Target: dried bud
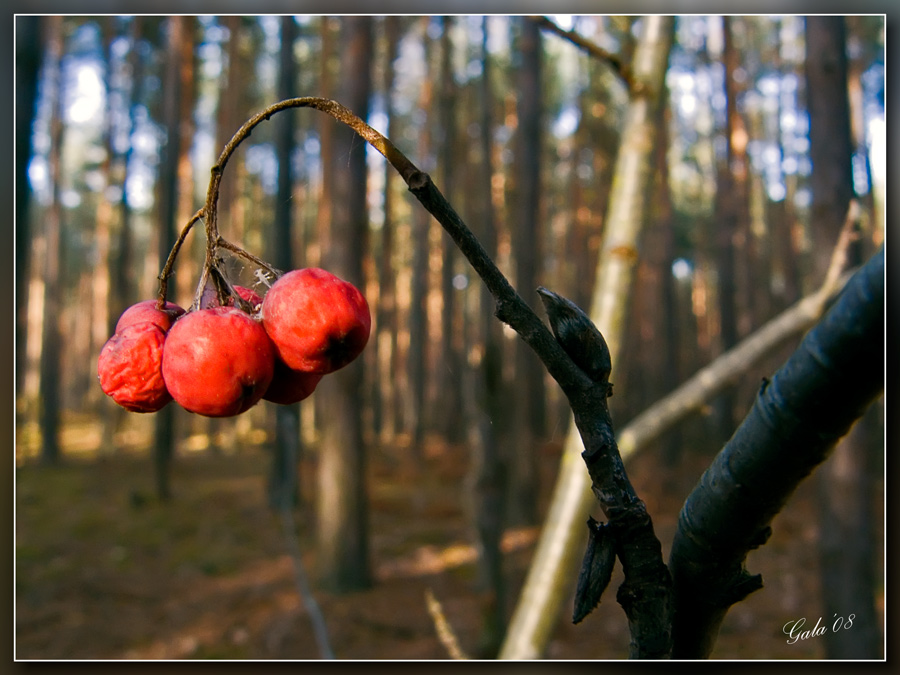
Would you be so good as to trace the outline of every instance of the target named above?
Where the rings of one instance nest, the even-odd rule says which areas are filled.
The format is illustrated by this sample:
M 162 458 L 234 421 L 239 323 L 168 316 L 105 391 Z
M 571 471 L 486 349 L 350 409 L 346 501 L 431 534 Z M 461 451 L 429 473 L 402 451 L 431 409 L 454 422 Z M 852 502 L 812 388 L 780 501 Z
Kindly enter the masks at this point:
M 557 341 L 575 364 L 595 382 L 607 381 L 611 371 L 611 359 L 608 347 L 603 336 L 583 310 L 569 300 L 542 287 L 537 289 L 547 312 L 552 331 Z
M 575 597 L 575 605 L 573 615 L 573 623 L 577 624 L 587 616 L 599 603 L 602 594 L 610 582 L 616 556 L 616 543 L 608 524 L 600 523 L 590 516 L 588 521 L 589 533 L 589 540 L 578 579 Z

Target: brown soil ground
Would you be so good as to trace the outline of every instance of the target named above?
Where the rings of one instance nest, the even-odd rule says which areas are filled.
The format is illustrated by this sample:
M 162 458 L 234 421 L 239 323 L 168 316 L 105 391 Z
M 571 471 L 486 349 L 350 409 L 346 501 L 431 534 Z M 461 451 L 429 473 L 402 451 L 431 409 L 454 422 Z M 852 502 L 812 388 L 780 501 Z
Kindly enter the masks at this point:
M 162 504 L 154 497 L 152 464 L 148 456 L 138 454 L 69 461 L 57 468 L 26 462 L 16 471 L 16 518 L 15 643 L 17 659 L 318 659 L 319 655 L 310 620 L 295 583 L 293 563 L 277 516 L 266 508 L 265 485 L 270 457 L 257 447 L 232 454 L 182 453 L 175 458 L 172 477 L 174 500 Z M 431 590 L 465 653 L 476 655 L 481 629 L 473 547 L 464 511 L 466 450 L 430 441 L 421 470 L 414 472 L 403 448 L 374 451 L 370 459 L 370 528 L 374 584 L 367 590 L 337 595 L 312 585 L 338 659 L 436 660 L 449 658 L 427 606 L 426 593 Z M 781 628 L 789 621 L 805 617 L 811 629 L 821 614 L 815 546 L 816 526 L 812 484 L 807 480 L 775 523 L 770 543 L 749 557 L 748 568 L 763 575 L 765 587 L 731 609 L 724 622 L 713 657 L 721 659 L 810 659 L 824 656 L 821 637 L 789 645 Z M 614 592 L 622 580 L 618 568 L 600 606 L 581 625 L 571 625 L 571 601 L 564 605 L 546 659 L 625 659 L 629 629 Z M 658 470 L 661 461 L 649 451 L 629 464 L 631 478 L 647 505 L 667 556 L 681 504 L 710 457 L 695 457 L 683 463 L 675 477 Z M 535 526 L 508 529 L 504 542 L 511 614 L 539 533 Z M 303 504 L 297 515 L 305 568 L 313 575 L 314 466 L 311 458 L 302 467 Z M 542 456 L 542 506 L 552 489 L 561 448 L 548 445 Z

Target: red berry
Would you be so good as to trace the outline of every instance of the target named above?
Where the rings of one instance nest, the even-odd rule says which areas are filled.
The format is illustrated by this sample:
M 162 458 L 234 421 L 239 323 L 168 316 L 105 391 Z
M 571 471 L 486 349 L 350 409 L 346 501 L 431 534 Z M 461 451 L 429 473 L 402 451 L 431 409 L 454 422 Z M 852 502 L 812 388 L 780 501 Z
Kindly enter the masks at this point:
M 289 405 L 300 401 L 311 395 L 324 374 L 320 373 L 305 372 L 291 369 L 277 356 L 275 360 L 274 374 L 271 384 L 263 397 L 264 399 L 278 404 Z
M 254 290 L 241 286 L 235 285 L 234 288 L 237 293 L 240 297 L 251 305 L 254 311 L 257 311 L 262 302 L 262 297 Z M 234 305 L 234 298 L 229 298 L 227 303 L 230 307 Z
M 164 407 L 172 398 L 167 390 L 162 373 L 163 348 L 166 335 L 162 328 L 150 321 L 128 324 L 108 340 L 102 349 L 98 361 L 98 374 L 102 390 L 120 405 L 133 412 L 155 412 Z
M 186 311 L 174 302 L 166 302 L 163 310 L 157 309 L 157 300 L 146 300 L 137 303 L 124 311 L 118 321 L 114 332 L 119 333 L 125 326 L 147 321 L 151 322 L 159 326 L 164 332 L 168 330 L 174 321 Z
M 355 286 L 322 269 L 308 268 L 288 272 L 278 279 L 268 291 L 263 301 L 261 314 L 264 327 L 275 345 L 278 354 L 288 367 L 297 371 L 328 373 L 347 365 L 361 353 L 369 338 L 371 319 L 366 300 Z
M 173 398 L 188 411 L 211 417 L 233 416 L 244 412 L 257 403 L 268 388 L 273 376 L 274 360 L 274 348 L 261 324 L 241 310 L 230 307 L 215 307 L 189 312 L 175 322 L 168 333 L 162 367 L 163 377 Z

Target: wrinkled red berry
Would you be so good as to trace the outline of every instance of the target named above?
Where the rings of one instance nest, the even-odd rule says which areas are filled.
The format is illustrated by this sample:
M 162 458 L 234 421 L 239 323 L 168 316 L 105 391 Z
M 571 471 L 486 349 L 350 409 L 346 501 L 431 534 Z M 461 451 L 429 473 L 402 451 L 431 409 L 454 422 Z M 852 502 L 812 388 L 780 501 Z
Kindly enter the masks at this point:
M 261 324 L 241 310 L 231 307 L 215 307 L 189 312 L 174 323 L 167 336 L 162 368 L 163 377 L 172 396 L 186 410 L 210 417 L 233 416 L 244 412 L 257 403 L 268 388 L 273 376 L 275 354 L 273 346 Z
M 288 367 L 297 371 L 326 373 L 332 372 L 348 364 L 360 354 L 368 341 L 371 324 L 371 318 L 366 300 L 355 286 L 322 269 L 308 268 L 288 272 L 279 278 L 267 292 L 262 305 L 262 319 L 264 327 L 275 345 L 278 354 Z
M 146 300 L 137 303 L 125 310 L 118 320 L 114 332 L 118 333 L 126 326 L 147 321 L 157 324 L 165 333 L 170 328 L 175 319 L 184 314 L 185 310 L 177 304 L 167 301 L 163 310 L 157 309 L 157 300 Z
M 316 373 L 306 372 L 290 369 L 280 358 L 276 357 L 273 378 L 271 383 L 263 398 L 268 401 L 284 405 L 292 404 L 303 400 L 311 395 L 324 375 L 323 373 Z
M 116 334 L 130 324 L 148 321 L 154 323 L 165 331 L 169 330 L 176 319 L 184 313 L 184 309 L 173 302 L 166 302 L 164 309 L 156 309 L 156 300 L 143 300 L 123 311 L 116 325 Z
M 162 373 L 163 348 L 166 337 L 164 330 L 150 320 L 125 326 L 106 342 L 100 353 L 98 361 L 98 374 L 102 390 L 121 406 L 133 412 L 155 412 L 164 407 L 172 398 L 167 390 Z

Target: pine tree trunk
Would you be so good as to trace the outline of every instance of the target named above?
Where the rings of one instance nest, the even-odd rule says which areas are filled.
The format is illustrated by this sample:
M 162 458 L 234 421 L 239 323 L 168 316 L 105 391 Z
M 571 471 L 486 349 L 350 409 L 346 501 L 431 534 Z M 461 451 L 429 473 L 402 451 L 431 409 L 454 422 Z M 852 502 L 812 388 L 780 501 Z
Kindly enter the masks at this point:
M 322 379 L 316 395 L 322 399 L 327 416 L 322 421 L 322 441 L 320 450 L 317 542 L 319 574 L 322 584 L 337 593 L 367 588 L 371 583 L 366 480 L 366 455 L 362 431 L 363 362 L 358 360 Z M 323 261 L 331 272 L 361 288 L 363 279 L 362 258 L 367 239 L 368 224 L 366 201 L 366 146 L 356 140 L 352 131 L 341 127 L 334 134 L 334 150 L 340 161 L 335 164 L 335 196 L 329 246 L 322 251 Z M 343 18 L 343 51 L 341 73 L 340 101 L 362 119 L 367 118 L 371 83 L 370 65 L 373 51 L 371 19 L 367 17 Z
M 540 180 L 542 128 L 541 44 L 540 30 L 536 23 L 526 19 L 520 22 L 521 30 L 519 49 L 522 61 L 519 73 L 518 121 L 519 125 L 516 162 L 515 193 L 516 213 L 513 245 L 517 288 L 526 301 L 534 300 L 539 262 L 538 220 L 540 216 Z M 538 520 L 536 496 L 539 490 L 538 445 L 543 432 L 544 408 L 544 370 L 538 358 L 524 342 L 517 340 L 515 350 L 515 381 L 513 385 L 513 447 L 509 448 L 510 492 L 509 520 L 514 523 L 535 524 Z
M 40 358 L 40 409 L 39 416 L 42 442 L 41 449 L 41 461 L 53 465 L 60 460 L 59 430 L 60 424 L 60 354 L 61 270 L 63 258 L 60 240 L 63 226 L 60 199 L 60 166 L 65 127 L 62 122 L 63 108 L 61 64 L 63 48 L 63 18 L 53 17 L 48 20 L 48 57 L 53 73 L 50 77 L 55 89 L 56 99 L 54 103 L 51 124 L 51 146 L 48 160 L 53 197 L 44 217 L 44 235 L 45 241 L 43 277 L 44 281 L 43 316 Z
M 28 293 L 30 279 L 32 234 L 29 222 L 31 190 L 28 174 L 28 167 L 32 151 L 32 131 L 36 106 L 38 77 L 42 59 L 40 34 L 42 19 L 37 16 L 16 17 L 16 126 L 15 130 L 16 160 L 15 230 L 16 234 L 15 257 L 16 287 L 16 343 L 15 370 L 17 374 L 15 387 L 17 395 L 22 393 L 26 366 L 26 356 Z
M 276 126 L 275 148 L 278 164 L 278 179 L 270 261 L 276 268 L 286 271 L 294 269 L 293 242 L 293 175 L 291 167 L 291 156 L 294 145 L 295 113 L 291 111 L 278 116 L 273 122 Z M 300 480 L 298 475 L 301 454 L 300 433 L 300 413 L 298 404 L 275 406 L 275 436 L 272 463 L 268 487 L 269 503 L 272 508 L 287 508 L 294 505 L 300 498 L 299 490 Z M 283 100 L 294 96 L 295 67 L 293 49 L 296 32 L 296 24 L 293 16 L 283 16 L 281 20 L 281 43 L 278 99 Z
M 475 307 L 475 312 L 467 312 L 469 357 L 464 370 L 462 385 L 467 437 L 471 458 L 467 479 L 468 513 L 472 520 L 478 554 L 478 587 L 481 624 L 478 651 L 483 658 L 496 658 L 506 626 L 505 613 L 506 587 L 504 581 L 501 542 L 505 521 L 504 507 L 505 475 L 498 440 L 501 412 L 502 368 L 499 343 L 499 325 L 493 315 L 493 299 L 486 286 L 480 284 L 466 295 Z M 491 189 L 492 167 L 490 65 L 487 49 L 487 18 L 482 19 L 482 76 L 480 86 L 480 171 L 474 172 L 480 189 L 480 216 L 474 221 L 481 224 L 474 231 L 490 257 L 495 259 L 497 248 Z
M 186 48 L 193 44 L 189 34 L 190 18 L 175 16 L 168 19 L 169 37 L 168 35 L 166 76 L 163 86 L 163 117 L 168 136 L 160 161 L 158 234 L 159 238 L 158 245 L 159 261 L 165 261 L 176 239 L 178 196 L 178 165 L 181 157 L 182 143 L 182 128 L 181 121 L 183 97 L 188 96 L 184 88 L 184 69 L 192 66 L 190 59 L 185 59 Z M 174 445 L 174 406 L 168 405 L 155 414 L 154 464 L 156 475 L 157 496 L 163 501 L 171 499 L 170 471 Z

